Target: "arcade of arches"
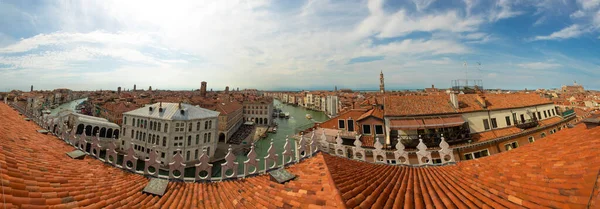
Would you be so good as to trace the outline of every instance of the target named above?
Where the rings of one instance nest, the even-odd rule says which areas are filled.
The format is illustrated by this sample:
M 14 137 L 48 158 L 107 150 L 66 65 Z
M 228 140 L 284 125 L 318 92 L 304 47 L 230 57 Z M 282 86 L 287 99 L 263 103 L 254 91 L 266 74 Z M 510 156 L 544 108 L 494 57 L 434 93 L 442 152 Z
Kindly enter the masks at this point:
M 243 120 L 247 122 L 249 121 L 253 122 L 259 125 L 268 125 L 269 123 L 268 118 L 246 118 Z
M 79 135 L 85 133 L 86 136 L 96 136 L 96 134 L 99 134 L 99 137 L 104 138 L 114 138 L 118 139 L 119 137 L 119 129 L 108 128 L 104 127 L 88 125 L 82 123 L 77 125 L 76 134 Z

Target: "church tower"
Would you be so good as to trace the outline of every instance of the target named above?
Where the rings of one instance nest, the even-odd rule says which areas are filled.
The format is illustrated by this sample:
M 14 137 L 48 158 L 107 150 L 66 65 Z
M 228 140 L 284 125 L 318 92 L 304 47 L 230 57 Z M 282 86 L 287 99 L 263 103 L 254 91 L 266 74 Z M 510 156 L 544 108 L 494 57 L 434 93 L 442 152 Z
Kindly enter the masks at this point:
M 384 81 L 384 76 L 382 71 L 381 70 L 380 77 L 380 93 L 384 93 L 385 92 Z

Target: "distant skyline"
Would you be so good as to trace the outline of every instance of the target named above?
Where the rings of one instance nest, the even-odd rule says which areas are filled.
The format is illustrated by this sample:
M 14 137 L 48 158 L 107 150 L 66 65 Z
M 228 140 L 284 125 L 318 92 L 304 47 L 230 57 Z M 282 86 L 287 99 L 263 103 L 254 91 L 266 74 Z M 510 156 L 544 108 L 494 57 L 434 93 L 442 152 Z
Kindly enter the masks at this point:
M 66 1 L 2 0 L 0 4 L 0 91 L 16 89 L 26 91 L 34 84 L 34 89 L 68 88 L 75 90 L 132 89 L 134 84 L 141 88 L 184 90 L 199 89 L 201 81 L 208 81 L 208 90 L 223 90 L 225 86 L 271 90 L 352 88 L 357 89 L 378 89 L 380 71 L 384 72 L 386 89 L 422 89 L 434 85 L 440 88 L 448 88 L 452 79 L 482 79 L 485 89 L 549 89 L 572 84 L 574 80 L 588 89 L 600 89 L 600 0 L 489 0 L 408 0 L 404 1 L 362 0 L 342 1 L 330 0 L 280 1 L 259 0 L 213 1 Z M 469 70 L 465 75 L 464 62 L 468 62 Z

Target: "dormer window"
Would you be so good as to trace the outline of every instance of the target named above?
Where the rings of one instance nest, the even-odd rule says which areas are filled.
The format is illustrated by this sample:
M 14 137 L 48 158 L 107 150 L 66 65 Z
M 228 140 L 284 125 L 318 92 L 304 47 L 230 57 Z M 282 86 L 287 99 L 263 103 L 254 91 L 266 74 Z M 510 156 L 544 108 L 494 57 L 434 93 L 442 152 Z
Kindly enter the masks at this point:
M 149 111 L 153 111 L 153 107 L 149 107 Z
M 181 109 L 183 110 L 180 110 L 180 114 L 183 115 L 185 114 L 185 110 Z
M 163 108 L 161 108 L 163 107 L 159 108 L 159 112 L 163 112 Z

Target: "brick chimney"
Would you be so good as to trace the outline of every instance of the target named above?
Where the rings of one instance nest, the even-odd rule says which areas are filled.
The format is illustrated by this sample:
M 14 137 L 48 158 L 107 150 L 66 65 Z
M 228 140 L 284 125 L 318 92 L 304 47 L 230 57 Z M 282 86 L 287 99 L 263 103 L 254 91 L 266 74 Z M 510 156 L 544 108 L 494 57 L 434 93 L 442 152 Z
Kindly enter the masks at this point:
M 483 108 L 486 108 L 487 106 L 486 102 L 486 98 L 484 94 L 481 92 L 480 91 L 477 95 L 477 100 Z

